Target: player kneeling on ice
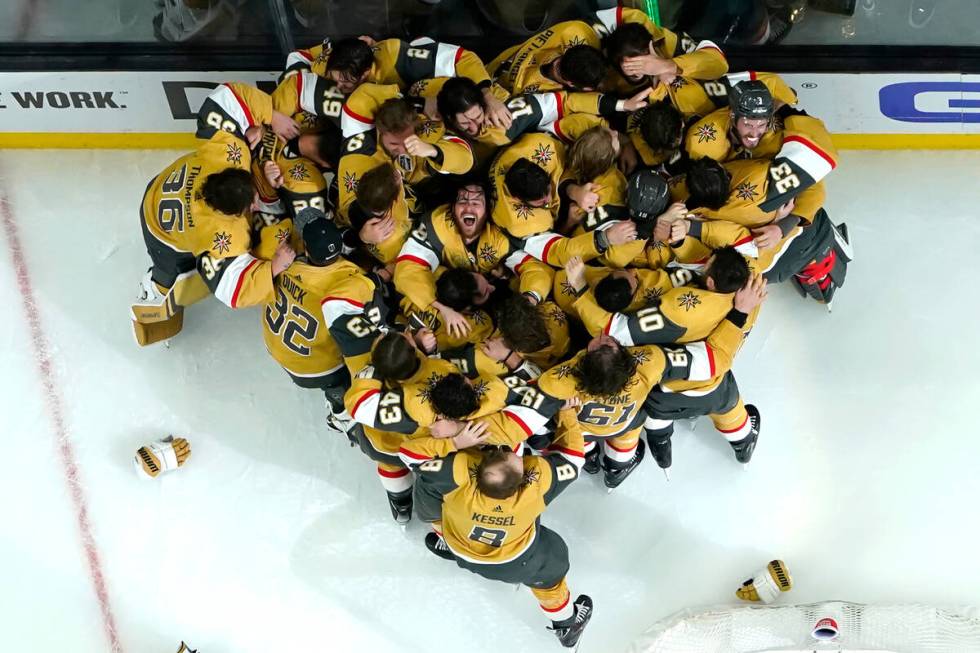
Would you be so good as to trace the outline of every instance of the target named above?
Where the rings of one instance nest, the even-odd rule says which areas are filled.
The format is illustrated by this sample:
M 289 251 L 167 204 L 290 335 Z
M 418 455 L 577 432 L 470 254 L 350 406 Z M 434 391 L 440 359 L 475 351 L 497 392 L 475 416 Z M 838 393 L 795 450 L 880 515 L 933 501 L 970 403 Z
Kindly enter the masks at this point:
M 273 279 L 289 266 L 296 254 L 285 242 L 268 262 L 251 255 L 251 211 L 260 209 L 259 197 L 250 171 L 252 146 L 257 144 L 264 123 L 285 139 L 297 135 L 298 129 L 291 119 L 273 110 L 271 97 L 255 88 L 237 83 L 219 85 L 204 102 L 198 116 L 198 150 L 176 160 L 148 184 L 139 210 L 142 232 L 152 266 L 141 281 L 139 297 L 130 310 L 137 344 L 143 346 L 171 338 L 182 329 L 183 309 L 212 293 L 230 308 L 240 308 L 265 302 L 272 293 Z
M 474 449 L 456 452 L 444 458 L 430 460 L 416 467 L 415 503 L 417 516 L 433 524 L 434 531 L 426 536 L 426 546 L 435 554 L 487 579 L 528 585 L 552 624 L 552 628 L 564 647 L 574 647 L 592 615 L 592 599 L 582 594 L 573 602 L 565 580 L 569 567 L 568 546 L 558 534 L 538 523 L 545 507 L 577 478 L 584 459 L 582 434 L 573 408 L 559 410 L 557 436 L 545 455 L 520 457 L 510 447 Z M 477 433 L 486 426 L 471 421 L 464 430 Z

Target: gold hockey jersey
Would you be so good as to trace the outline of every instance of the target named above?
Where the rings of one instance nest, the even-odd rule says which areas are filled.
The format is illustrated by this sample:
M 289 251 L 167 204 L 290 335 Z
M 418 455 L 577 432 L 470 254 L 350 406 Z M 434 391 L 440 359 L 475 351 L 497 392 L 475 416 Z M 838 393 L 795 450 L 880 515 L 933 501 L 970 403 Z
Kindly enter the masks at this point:
M 584 439 L 572 411 L 560 411 L 558 418 L 557 437 L 545 456 L 524 456 L 523 461 L 525 483 L 514 496 L 502 500 L 494 499 L 479 493 L 474 473 L 483 455 L 477 449 L 453 453 L 442 459 L 427 460 L 415 467 L 419 491 L 443 497 L 442 512 L 443 537 L 455 555 L 467 561 L 483 564 L 503 564 L 516 559 L 532 545 L 536 536 L 540 518 L 546 506 L 576 479 L 584 462 Z
M 365 435 L 377 450 L 394 456 L 414 454 L 417 461 L 452 448 L 451 439 L 440 440 L 429 436 L 429 427 L 439 417 L 430 401 L 431 388 L 440 378 L 458 371 L 452 363 L 438 358 L 419 355 L 419 367 L 411 377 L 396 384 L 390 384 L 377 377 L 373 366 L 366 366 L 354 379 L 344 398 L 345 406 L 355 422 L 363 425 Z M 497 412 L 504 408 L 511 393 L 506 383 L 498 378 L 478 378 L 474 385 L 480 397 L 480 406 L 466 419 L 479 419 Z M 404 446 L 406 454 L 401 453 Z
M 317 165 L 294 150 L 269 130 L 263 138 L 253 157 L 252 170 L 260 197 L 268 212 L 283 213 L 293 217 L 304 208 L 311 207 L 327 212 L 329 208 L 327 182 Z M 284 184 L 278 189 L 272 187 L 265 178 L 263 167 L 266 161 L 273 161 L 281 169 Z
M 521 250 L 515 248 L 505 234 L 495 225 L 488 221 L 476 241 L 469 245 L 465 243 L 451 216 L 451 205 L 443 205 L 424 215 L 404 244 L 398 255 L 394 275 L 396 289 L 418 307 L 427 308 L 435 301 L 435 273 L 439 265 L 489 274 L 503 264 L 520 278 L 520 292 L 534 293 L 539 300 L 547 297 L 551 286 L 552 272 L 549 267 Z
M 350 206 L 355 202 L 357 185 L 363 174 L 383 163 L 392 163 L 401 174 L 405 183 L 409 185 L 416 184 L 434 175 L 464 174 L 472 168 L 474 160 L 470 145 L 461 138 L 445 131 L 441 122 L 422 120 L 415 130 L 420 139 L 435 146 L 439 153 L 433 158 L 405 155 L 392 158 L 383 148 L 376 130 L 357 133 L 344 141 L 338 172 L 338 193 L 339 199 L 338 212 L 342 219 L 349 219 Z M 409 209 L 414 210 L 414 197 L 409 197 Z
M 669 347 L 652 345 L 628 348 L 637 364 L 634 376 L 620 393 L 614 396 L 591 396 L 580 391 L 572 372 L 585 351 L 580 352 L 570 360 L 547 371 L 538 380 L 537 386 L 542 393 L 561 401 L 578 396 L 583 403 L 578 412 L 578 420 L 586 434 L 594 438 L 607 438 L 621 435 L 641 425 L 645 417 L 641 407 L 651 390 L 663 381 L 680 380 L 691 383 L 704 383 L 727 372 L 742 341 L 743 332 L 728 320 L 723 320 L 712 332 L 707 340 Z
M 273 358 L 292 375 L 302 377 L 321 376 L 337 369 L 345 362 L 353 376 L 369 363 L 371 346 L 386 318 L 388 309 L 380 291 L 358 266 L 343 259 L 326 266 L 315 266 L 298 258 L 275 282 L 275 299 L 267 304 L 263 313 L 263 333 L 266 346 Z
M 205 283 L 220 301 L 233 308 L 255 305 L 269 299 L 272 291 L 271 263 L 259 260 L 251 254 L 251 227 L 249 217 L 224 215 L 208 206 L 201 195 L 201 187 L 209 175 L 229 168 L 250 169 L 251 155 L 244 137 L 247 128 L 271 121 L 271 100 L 268 95 L 245 84 L 220 84 L 206 99 L 198 115 L 196 136 L 200 139 L 197 150 L 178 159 L 151 181 L 141 203 L 141 221 L 153 236 L 176 252 L 190 254 L 198 258 L 198 268 Z
M 636 275 L 637 287 L 630 305 L 626 308 L 626 312 L 632 312 L 646 307 L 656 302 L 666 293 L 676 286 L 683 286 L 690 282 L 693 276 L 689 271 L 679 268 L 673 270 L 636 268 L 631 271 Z M 576 291 L 567 280 L 567 274 L 563 269 L 556 273 L 554 287 L 554 298 L 559 307 L 568 314 L 583 322 L 590 334 L 595 336 L 598 332 L 578 310 Z M 594 288 L 600 281 L 614 271 L 612 268 L 587 266 L 585 270 L 585 279 L 589 290 L 586 294 L 591 295 Z
M 783 104 L 795 105 L 797 101 L 796 93 L 777 74 L 763 72 L 747 71 L 727 74 L 715 79 L 699 81 L 680 76 L 670 85 L 657 84 L 648 99 L 651 103 L 666 99 L 670 101 L 686 121 L 703 118 L 717 110 L 729 108 L 728 93 L 732 86 L 742 81 L 757 79 L 764 82 L 778 103 Z M 665 162 L 664 153 L 653 150 L 643 137 L 640 128 L 645 109 L 629 114 L 627 121 L 627 133 L 632 143 L 646 166 L 654 166 Z
M 499 153 L 491 168 L 491 175 L 493 208 L 492 219 L 501 228 L 513 236 L 520 238 L 551 230 L 558 212 L 560 200 L 558 190 L 563 172 L 564 146 L 550 135 L 534 133 L 524 135 Z M 504 184 L 504 178 L 511 165 L 521 158 L 527 159 L 538 165 L 548 173 L 552 182 L 552 195 L 548 206 L 539 208 L 532 207 L 510 195 Z
M 380 84 L 397 84 L 403 91 L 419 80 L 435 77 L 448 77 L 461 76 L 469 78 L 478 84 L 489 83 L 489 76 L 481 60 L 474 53 L 456 45 L 436 42 L 424 36 L 409 42 L 398 39 L 387 39 L 377 42 L 373 48 L 375 53 L 374 61 L 365 81 Z M 326 77 L 330 51 L 330 42 L 326 39 L 322 44 L 290 53 L 286 62 L 286 75 L 296 71 L 309 70 L 319 76 Z

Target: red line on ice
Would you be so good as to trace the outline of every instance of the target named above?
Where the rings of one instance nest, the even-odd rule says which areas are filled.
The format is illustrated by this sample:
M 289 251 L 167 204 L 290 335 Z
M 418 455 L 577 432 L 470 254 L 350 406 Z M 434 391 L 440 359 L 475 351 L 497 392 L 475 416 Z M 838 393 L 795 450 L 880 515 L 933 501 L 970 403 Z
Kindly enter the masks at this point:
M 50 349 L 44 332 L 16 222 L 5 192 L 0 188 L 0 215 L 14 269 L 28 327 L 35 361 L 43 388 L 47 412 L 52 422 L 58 453 L 66 484 L 74 506 L 81 543 L 101 612 L 104 631 L 114 653 L 123 653 L 117 631 L 101 564 L 99 550 L 92 532 L 84 489 L 81 482 L 78 464 L 64 415 L 62 399 L 55 382 Z

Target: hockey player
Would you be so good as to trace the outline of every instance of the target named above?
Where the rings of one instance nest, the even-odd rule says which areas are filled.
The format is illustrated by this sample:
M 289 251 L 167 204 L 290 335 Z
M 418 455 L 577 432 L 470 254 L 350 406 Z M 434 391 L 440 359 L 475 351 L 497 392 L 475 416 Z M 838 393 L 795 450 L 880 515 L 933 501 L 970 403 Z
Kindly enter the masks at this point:
M 521 456 L 508 449 L 465 450 L 422 463 L 415 468 L 418 479 L 415 492 L 419 517 L 433 523 L 434 531 L 425 537 L 426 547 L 437 555 L 488 579 L 523 584 L 530 587 L 563 647 L 574 647 L 592 615 L 592 599 L 582 594 L 573 602 L 565 580 L 569 567 L 567 545 L 557 533 L 539 524 L 544 508 L 577 478 L 583 461 L 583 438 L 572 408 L 559 411 L 557 436 L 548 454 L 540 456 Z
M 478 169 L 482 169 L 500 146 L 508 144 L 524 133 L 531 131 L 546 131 L 565 141 L 573 141 L 587 129 L 605 123 L 599 116 L 613 117 L 622 112 L 632 112 L 646 107 L 647 89 L 628 99 L 618 100 L 610 95 L 595 93 L 569 93 L 561 91 L 546 93 L 527 93 L 507 100 L 506 105 L 514 121 L 505 129 L 491 124 L 487 104 L 475 84 L 465 78 L 456 78 L 444 81 L 436 97 L 438 112 L 449 129 L 466 139 L 473 145 Z M 494 90 L 504 97 L 508 93 L 498 85 Z
M 645 447 L 640 438 L 646 416 L 643 405 L 651 391 L 660 383 L 675 380 L 696 385 L 712 381 L 727 372 L 743 337 L 742 330 L 749 314 L 765 297 L 750 285 L 738 292 L 732 309 L 706 340 L 673 347 L 626 347 L 610 336 L 601 334 L 590 342 L 586 350 L 542 375 L 537 384 L 541 392 L 559 400 L 579 395 L 583 405 L 577 417 L 593 446 L 589 447 L 587 472 L 597 473 L 601 467 L 604 472 L 604 484 L 611 489 L 618 487 L 635 469 L 644 457 Z M 601 466 L 599 447 L 593 445 L 602 443 Z
M 271 124 L 273 130 L 287 137 L 295 134 L 295 123 L 273 110 L 270 96 L 244 84 L 223 84 L 207 97 L 199 114 L 197 135 L 202 141 L 197 150 L 176 160 L 148 184 L 140 207 L 140 220 L 145 243 L 153 265 L 141 282 L 141 296 L 131 309 L 135 337 L 142 346 L 175 336 L 182 328 L 183 308 L 211 293 L 233 309 L 266 301 L 272 292 L 272 278 L 292 263 L 294 252 L 284 244 L 271 261 L 260 261 L 251 254 L 250 212 L 258 200 L 251 173 L 250 141 L 259 142 L 261 124 Z
M 291 53 L 287 58 L 285 75 L 298 71 L 310 70 L 313 74 L 330 79 L 344 96 L 350 95 L 361 83 L 396 84 L 403 92 L 418 81 L 441 77 L 467 77 L 476 83 L 484 93 L 493 124 L 506 127 L 510 124 L 510 116 L 502 101 L 490 93 L 490 78 L 481 60 L 473 53 L 455 45 L 436 42 L 429 38 L 421 38 L 408 42 L 397 39 L 388 39 L 376 42 L 366 37 L 341 39 L 334 43 L 326 40 L 320 45 Z
M 692 342 L 706 338 L 731 310 L 735 293 L 749 281 L 750 273 L 748 262 L 734 247 L 728 246 L 714 251 L 705 265 L 703 276 L 695 277 L 688 269 L 678 268 L 672 274 L 675 287 L 670 287 L 645 302 L 641 308 L 631 309 L 637 302 L 638 284 L 628 276 L 630 271 L 625 271 L 618 276 L 608 275 L 588 290 L 585 266 L 576 258 L 566 265 L 568 283 L 575 292 L 585 289 L 572 306 L 593 338 L 601 333 L 612 336 L 625 346 Z M 752 314 L 746 324 L 747 331 L 756 317 Z M 693 280 L 695 285 L 685 285 Z
M 465 445 L 462 439 L 434 442 L 429 433 L 440 434 L 435 423 L 438 415 L 431 401 L 433 387 L 440 379 L 458 373 L 452 363 L 433 356 L 436 345 L 432 333 L 422 329 L 414 335 L 392 331 L 378 338 L 372 348 L 370 365 L 355 377 L 344 397 L 344 401 L 356 425 L 351 434 L 365 454 L 377 464 L 378 475 L 387 494 L 393 518 L 402 525 L 410 520 L 412 510 L 411 475 L 399 455 L 409 456 L 408 460 L 429 458 L 448 452 L 452 447 Z M 480 382 L 481 392 L 470 416 L 474 418 L 497 412 L 504 406 L 509 392 L 502 380 L 490 379 Z M 419 440 L 412 446 L 406 446 L 406 440 Z
M 770 78 L 767 82 L 761 79 L 749 78 L 726 87 L 721 85 L 725 90 L 730 106 L 712 112 L 688 128 L 684 148 L 691 159 L 706 157 L 722 162 L 738 159 L 759 158 L 772 158 L 782 147 L 785 129 L 791 130 L 806 137 L 814 129 L 818 135 L 824 131 L 822 124 L 792 106 L 795 102 L 795 92 Z M 777 101 L 770 86 L 781 95 Z
M 393 163 L 408 186 L 415 186 L 435 175 L 464 174 L 473 167 L 473 156 L 469 145 L 459 137 L 434 128 L 427 122 L 421 122 L 415 109 L 403 99 L 393 98 L 382 103 L 375 117 L 375 129 L 356 134 L 345 140 L 338 173 L 339 215 L 342 221 L 347 221 L 350 208 L 355 198 L 359 182 L 364 173 L 383 163 Z M 414 202 L 409 200 L 409 208 L 415 211 Z
M 297 259 L 287 274 L 280 275 L 275 284 L 275 296 L 267 305 L 263 314 L 263 334 L 267 350 L 298 386 L 323 390 L 329 409 L 327 421 L 334 430 L 347 433 L 351 420 L 344 409 L 343 397 L 352 375 L 366 365 L 373 340 L 385 324 L 387 309 L 376 283 L 365 275 L 360 268 L 342 257 L 342 236 L 340 230 L 319 209 L 307 208 L 298 214 L 296 228 L 303 241 L 305 256 Z
M 591 231 L 592 237 L 569 239 L 551 231 L 560 210 L 559 186 L 563 171 L 564 147 L 555 139 L 544 134 L 526 134 L 499 154 L 492 167 L 493 222 L 521 242 L 524 250 L 536 258 L 555 266 L 561 266 L 572 256 L 580 256 L 586 259 L 595 258 L 606 252 L 611 245 L 619 245 L 635 240 L 636 226 L 631 221 L 619 221 L 606 229 Z
M 520 278 L 520 291 L 530 294 L 540 301 L 549 295 L 553 273 L 549 267 L 513 246 L 505 234 L 494 224 L 488 221 L 487 191 L 482 183 L 466 179 L 457 185 L 455 201 L 425 214 L 399 253 L 394 274 L 395 287 L 420 309 L 434 308 L 441 314 L 442 320 L 455 335 L 466 331 L 465 322 L 457 312 L 436 300 L 434 274 L 440 265 L 489 274 L 503 265 Z
M 642 23 L 634 22 L 621 24 L 602 40 L 602 44 L 608 60 L 622 77 L 615 86 L 618 92 L 634 92 L 639 87 L 648 85 L 653 87 L 652 97 L 656 100 L 669 98 L 679 109 L 690 92 L 685 88 L 700 87 L 699 81 L 719 79 L 728 71 L 728 64 L 720 48 L 713 42 L 706 40 L 696 43 L 686 34 L 677 34 L 665 29 L 656 27 L 648 22 Z

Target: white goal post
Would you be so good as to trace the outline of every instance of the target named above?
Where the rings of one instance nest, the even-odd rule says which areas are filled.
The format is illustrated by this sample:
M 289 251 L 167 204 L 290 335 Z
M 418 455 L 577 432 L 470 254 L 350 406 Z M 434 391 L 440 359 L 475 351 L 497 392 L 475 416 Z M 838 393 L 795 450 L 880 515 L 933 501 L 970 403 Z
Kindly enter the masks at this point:
M 721 606 L 699 610 L 684 610 L 656 624 L 639 637 L 628 649 L 629 653 L 749 653 L 826 651 L 912 653 L 980 653 L 980 611 L 976 608 L 939 607 L 923 605 L 875 605 L 832 601 L 803 605 L 751 605 Z M 818 639 L 812 634 L 818 623 L 826 619 L 834 620 L 822 634 L 826 637 L 836 628 L 838 635 L 832 639 Z

